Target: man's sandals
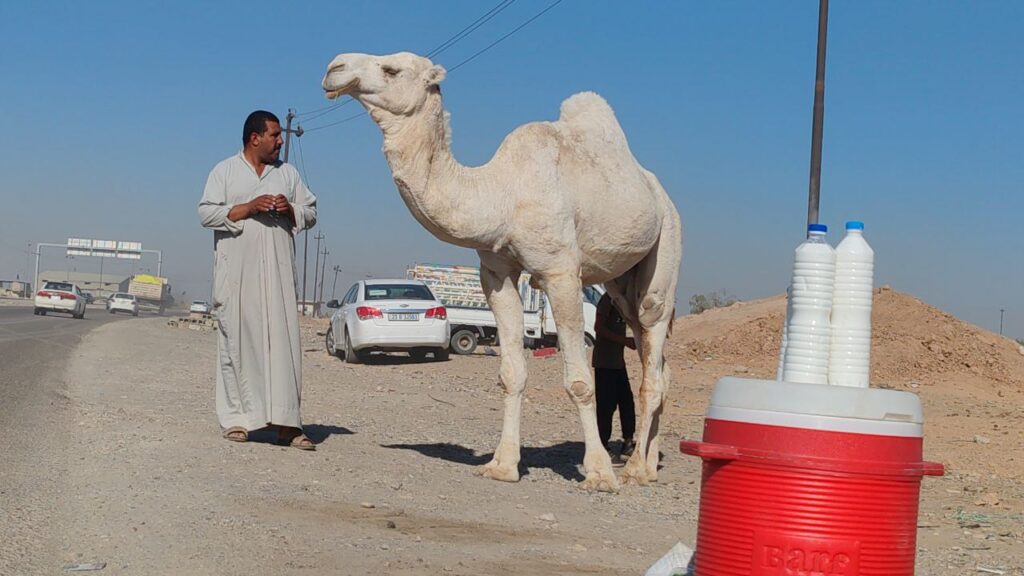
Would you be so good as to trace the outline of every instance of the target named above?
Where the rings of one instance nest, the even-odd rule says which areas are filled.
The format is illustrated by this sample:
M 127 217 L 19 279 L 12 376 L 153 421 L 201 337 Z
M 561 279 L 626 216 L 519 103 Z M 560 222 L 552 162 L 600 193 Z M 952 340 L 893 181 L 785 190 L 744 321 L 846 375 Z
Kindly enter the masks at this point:
M 238 426 L 227 428 L 223 433 L 223 438 L 234 442 L 248 442 L 248 432 L 245 428 Z
M 279 442 L 284 443 L 291 447 L 302 450 L 311 451 L 316 451 L 316 445 L 299 429 L 280 427 L 278 433 L 278 438 Z

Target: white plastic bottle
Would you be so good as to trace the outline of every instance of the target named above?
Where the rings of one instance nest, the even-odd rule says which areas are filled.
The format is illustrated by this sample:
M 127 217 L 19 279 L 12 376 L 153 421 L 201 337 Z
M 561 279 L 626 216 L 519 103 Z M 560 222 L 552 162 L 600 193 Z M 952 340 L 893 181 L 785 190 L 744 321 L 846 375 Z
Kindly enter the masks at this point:
M 831 335 L 829 369 L 829 384 L 865 388 L 869 385 L 871 332 L 871 312 L 873 292 L 873 270 L 874 252 L 863 236 L 864 223 L 857 221 L 846 222 L 846 236 L 836 248 L 836 262 L 835 283 L 831 316 Z
M 788 338 L 788 325 L 792 317 L 792 297 L 791 288 L 787 288 L 786 297 L 786 313 L 784 318 L 777 371 L 777 380 L 782 382 L 784 371 L 784 363 Z
M 827 226 L 819 224 L 810 224 L 808 228 L 808 238 L 796 248 L 790 297 L 792 310 L 792 315 L 786 327 L 786 341 L 782 381 L 799 383 L 828 384 L 829 349 L 831 338 L 830 322 L 835 270 L 835 252 L 826 240 Z

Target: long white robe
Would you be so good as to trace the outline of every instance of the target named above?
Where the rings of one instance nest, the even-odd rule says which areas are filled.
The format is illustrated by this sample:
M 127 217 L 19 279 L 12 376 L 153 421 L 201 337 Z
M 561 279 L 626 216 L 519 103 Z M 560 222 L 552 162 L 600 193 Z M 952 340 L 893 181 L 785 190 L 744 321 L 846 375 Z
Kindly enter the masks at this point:
M 218 324 L 218 366 L 216 382 L 216 410 L 221 427 L 240 426 L 252 431 L 273 424 L 300 428 L 301 352 L 297 311 L 294 236 L 300 230 L 312 227 L 316 221 L 316 199 L 302 181 L 296 169 L 287 163 L 266 167 L 260 176 L 241 153 L 219 163 L 210 173 L 198 211 L 202 226 L 214 230 L 214 253 L 213 312 Z M 285 219 L 264 214 L 234 222 L 227 217 L 231 208 L 264 194 L 282 194 L 289 200 L 295 215 L 295 227 Z

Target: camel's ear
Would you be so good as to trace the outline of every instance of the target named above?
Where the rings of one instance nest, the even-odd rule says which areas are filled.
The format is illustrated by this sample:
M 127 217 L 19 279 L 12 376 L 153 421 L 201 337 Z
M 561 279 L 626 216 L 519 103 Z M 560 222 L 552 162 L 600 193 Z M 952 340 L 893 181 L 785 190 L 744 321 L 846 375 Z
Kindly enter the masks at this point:
M 446 77 L 446 71 L 441 65 L 434 65 L 424 72 L 423 75 L 425 81 L 428 86 L 435 86 L 440 84 Z

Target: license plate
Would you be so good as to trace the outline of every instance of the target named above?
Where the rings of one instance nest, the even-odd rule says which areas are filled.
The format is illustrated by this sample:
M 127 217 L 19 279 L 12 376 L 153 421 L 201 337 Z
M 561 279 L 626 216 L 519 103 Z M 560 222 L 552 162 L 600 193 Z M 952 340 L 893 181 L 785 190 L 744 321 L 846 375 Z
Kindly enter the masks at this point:
M 52 300 L 59 300 L 62 298 L 58 295 L 51 295 L 50 298 Z
M 388 313 L 388 321 L 417 321 L 419 318 L 419 313 Z

